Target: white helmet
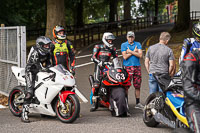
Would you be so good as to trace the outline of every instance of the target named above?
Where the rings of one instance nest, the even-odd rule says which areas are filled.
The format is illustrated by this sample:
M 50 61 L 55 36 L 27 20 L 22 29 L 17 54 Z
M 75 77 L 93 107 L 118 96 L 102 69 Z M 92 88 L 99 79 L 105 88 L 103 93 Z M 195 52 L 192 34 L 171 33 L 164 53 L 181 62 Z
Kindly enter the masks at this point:
M 102 40 L 105 45 L 110 48 L 114 45 L 111 43 L 111 44 L 106 41 L 109 40 L 115 40 L 116 39 L 114 35 L 113 34 L 109 32 L 105 32 L 103 35 Z

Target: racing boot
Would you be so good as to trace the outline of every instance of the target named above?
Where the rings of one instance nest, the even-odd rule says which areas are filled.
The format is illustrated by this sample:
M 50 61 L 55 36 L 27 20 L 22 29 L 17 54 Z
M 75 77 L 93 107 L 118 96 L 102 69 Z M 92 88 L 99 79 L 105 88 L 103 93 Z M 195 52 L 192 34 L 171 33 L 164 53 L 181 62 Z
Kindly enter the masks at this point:
M 91 105 L 90 112 L 91 112 L 95 111 L 98 107 L 98 100 L 97 96 L 93 96 L 92 98 L 92 102 L 93 101 Z
M 30 123 L 29 116 L 28 118 L 29 110 L 29 105 L 23 105 L 23 108 L 21 116 L 21 121 L 25 123 Z
M 95 103 L 92 103 L 91 105 L 90 112 L 92 112 L 96 110 L 97 109 Z

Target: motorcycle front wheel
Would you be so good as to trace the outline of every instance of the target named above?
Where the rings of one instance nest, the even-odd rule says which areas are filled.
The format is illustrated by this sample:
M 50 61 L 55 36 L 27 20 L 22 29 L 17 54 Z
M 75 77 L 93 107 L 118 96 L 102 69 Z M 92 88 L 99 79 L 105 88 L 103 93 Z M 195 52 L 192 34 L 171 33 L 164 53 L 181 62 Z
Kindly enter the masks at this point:
M 9 108 L 11 112 L 14 116 L 19 116 L 17 117 L 21 116 L 22 110 L 23 100 L 24 102 L 23 98 L 24 96 L 22 95 L 24 95 L 23 91 L 24 87 L 22 86 L 16 86 L 16 88 L 15 86 L 9 94 L 8 103 Z
M 143 112 L 143 120 L 145 124 L 149 127 L 155 127 L 160 123 L 156 122 L 156 120 L 154 118 L 154 116 L 151 111 L 152 108 L 156 108 L 154 107 L 158 105 L 156 105 L 157 103 L 156 104 L 157 99 L 163 94 L 160 92 L 155 92 L 157 93 L 152 93 L 147 99 L 145 103 L 145 106 Z
M 58 99 L 55 105 L 55 110 L 56 114 L 59 119 L 60 120 L 65 123 L 71 123 L 75 121 L 79 116 L 80 110 L 80 104 L 78 98 L 74 95 L 68 95 L 68 96 L 65 101 L 64 106 L 64 107 L 60 104 L 60 100 Z

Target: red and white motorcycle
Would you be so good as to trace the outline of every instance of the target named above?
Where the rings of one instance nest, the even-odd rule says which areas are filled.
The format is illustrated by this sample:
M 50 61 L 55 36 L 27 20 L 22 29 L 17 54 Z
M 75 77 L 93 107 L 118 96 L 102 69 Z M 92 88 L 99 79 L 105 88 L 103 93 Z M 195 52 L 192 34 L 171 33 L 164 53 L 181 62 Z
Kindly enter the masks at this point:
M 37 75 L 37 77 L 35 83 L 35 89 L 34 96 L 30 105 L 29 113 L 37 113 L 45 115 L 53 116 L 57 116 L 62 122 L 67 123 L 71 123 L 76 120 L 79 116 L 80 110 L 80 104 L 78 99 L 76 95 L 74 94 L 77 94 L 82 101 L 86 103 L 89 101 L 79 92 L 75 83 L 75 79 L 72 74 L 68 71 L 61 65 L 56 65 L 58 66 L 51 67 L 50 70 L 54 73 L 40 72 Z M 9 108 L 13 115 L 17 116 L 21 116 L 22 110 L 22 106 L 24 101 L 25 93 L 24 95 L 24 90 L 26 85 L 25 78 L 25 69 L 14 66 L 11 67 L 12 71 L 17 79 L 18 81 L 21 85 L 19 86 L 14 87 L 10 93 L 9 94 Z

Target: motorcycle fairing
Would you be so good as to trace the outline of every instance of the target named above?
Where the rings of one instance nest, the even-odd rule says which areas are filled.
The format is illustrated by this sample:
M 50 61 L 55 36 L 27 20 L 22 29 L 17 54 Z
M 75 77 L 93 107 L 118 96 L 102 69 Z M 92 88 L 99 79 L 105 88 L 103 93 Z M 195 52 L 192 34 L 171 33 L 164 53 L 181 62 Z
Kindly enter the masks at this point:
M 115 80 L 117 82 L 125 82 L 127 80 L 128 76 L 128 74 L 126 70 L 121 68 L 114 69 L 112 66 L 107 73 L 110 78 L 112 78 L 112 80 Z
M 108 108 L 109 108 L 110 104 L 109 102 L 106 102 L 102 100 L 98 102 L 100 103 L 100 104 Z
M 172 103 L 176 109 L 179 108 L 183 108 L 184 100 L 184 99 L 180 94 L 178 95 L 175 94 L 177 93 L 173 93 L 170 91 L 166 93 L 166 95 Z M 185 116 L 185 114 L 181 114 L 184 116 Z
M 129 79 L 129 75 L 126 70 L 121 68 L 115 69 L 112 67 L 108 70 L 107 69 L 105 76 L 106 74 L 106 76 L 103 81 L 104 84 L 108 86 L 112 86 L 119 85 L 126 86 L 127 82 L 128 84 Z M 118 80 L 117 78 L 118 76 Z
M 184 108 L 183 106 L 184 102 L 184 98 L 183 97 L 178 95 L 175 95 L 170 91 L 166 93 L 166 97 L 167 96 L 165 101 L 166 103 L 171 109 L 180 121 L 182 122 L 189 127 L 187 120 L 185 116 Z M 178 109 L 181 111 L 176 110 Z
M 69 94 L 70 95 L 74 95 L 76 93 L 69 91 L 62 91 L 60 95 L 59 93 L 59 97 L 62 102 L 65 103 L 65 101 Z

